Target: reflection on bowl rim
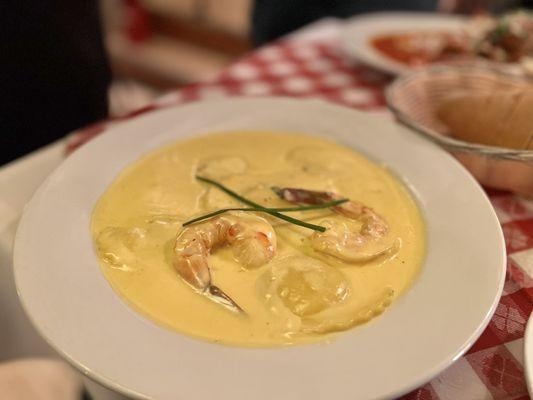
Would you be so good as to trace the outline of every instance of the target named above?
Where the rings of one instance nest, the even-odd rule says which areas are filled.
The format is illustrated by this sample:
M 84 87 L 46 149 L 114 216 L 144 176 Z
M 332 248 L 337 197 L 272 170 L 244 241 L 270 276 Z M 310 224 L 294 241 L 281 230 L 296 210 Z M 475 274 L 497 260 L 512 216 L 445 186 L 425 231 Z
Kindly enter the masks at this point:
M 477 70 L 501 76 L 507 79 L 517 81 L 523 78 L 486 67 L 468 65 L 458 66 L 448 66 L 441 65 L 437 66 L 432 66 L 402 75 L 393 81 L 385 90 L 385 97 L 388 108 L 391 110 L 401 123 L 421 134 L 449 150 L 454 151 L 479 154 L 487 157 L 519 161 L 533 161 L 533 150 L 518 150 L 467 142 L 446 136 L 420 123 L 399 108 L 394 102 L 395 94 L 399 90 L 407 83 L 420 78 L 422 76 L 440 75 L 450 73 L 460 74 Z

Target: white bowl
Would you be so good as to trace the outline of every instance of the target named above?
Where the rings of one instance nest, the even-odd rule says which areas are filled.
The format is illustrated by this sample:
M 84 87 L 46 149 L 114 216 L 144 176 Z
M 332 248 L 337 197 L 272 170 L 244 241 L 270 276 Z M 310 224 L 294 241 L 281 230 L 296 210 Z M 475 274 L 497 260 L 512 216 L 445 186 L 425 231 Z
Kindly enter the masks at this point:
M 58 352 L 89 377 L 108 387 L 136 398 L 173 399 L 313 399 L 336 398 L 377 399 L 396 397 L 425 383 L 448 366 L 471 346 L 487 325 L 500 297 L 505 275 L 505 248 L 501 229 L 493 209 L 481 188 L 455 160 L 435 145 L 393 122 L 346 108 L 317 101 L 268 98 L 236 98 L 195 104 L 159 111 L 125 122 L 76 151 L 45 182 L 28 205 L 19 226 L 15 246 L 15 277 L 20 298 L 27 313 L 39 331 Z M 201 341 L 163 328 L 135 312 L 114 292 L 102 274 L 93 250 L 89 226 L 92 209 L 97 199 L 122 169 L 147 152 L 173 141 L 205 132 L 245 128 L 302 132 L 330 138 L 359 150 L 380 163 L 384 163 L 406 183 L 418 200 L 427 222 L 428 252 L 422 271 L 411 289 L 396 301 L 384 315 L 365 325 L 342 334 L 332 343 L 272 349 L 255 349 L 231 347 Z

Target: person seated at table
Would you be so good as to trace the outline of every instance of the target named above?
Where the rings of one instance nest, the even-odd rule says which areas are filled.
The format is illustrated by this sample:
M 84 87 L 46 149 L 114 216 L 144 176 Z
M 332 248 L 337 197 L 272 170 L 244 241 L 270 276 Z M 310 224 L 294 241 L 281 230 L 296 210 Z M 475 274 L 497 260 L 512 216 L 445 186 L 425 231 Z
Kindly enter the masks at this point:
M 103 45 L 97 0 L 29 0 L 25 1 L 5 0 L 0 2 L 0 13 L 4 18 L 0 27 L 0 37 L 3 58 L 0 64 L 0 91 L 2 95 L 0 102 L 0 165 L 62 137 L 73 130 L 106 117 L 108 110 L 107 90 L 111 79 L 111 75 Z M 252 38 L 256 45 L 264 44 L 315 20 L 328 16 L 346 17 L 363 12 L 399 10 L 430 11 L 440 9 L 451 11 L 469 12 L 484 8 L 489 4 L 492 11 L 495 7 L 532 6 L 533 0 L 260 0 L 255 0 L 252 17 Z
M 73 130 L 106 117 L 108 110 L 107 90 L 111 79 L 111 75 L 103 45 L 100 23 L 99 3 L 95 0 L 33 0 L 29 1 L 3 0 L 0 4 L 0 12 L 3 17 L 0 26 L 0 42 L 2 46 L 2 61 L 0 65 L 0 90 L 2 94 L 0 102 L 0 165 L 12 160 L 62 137 Z

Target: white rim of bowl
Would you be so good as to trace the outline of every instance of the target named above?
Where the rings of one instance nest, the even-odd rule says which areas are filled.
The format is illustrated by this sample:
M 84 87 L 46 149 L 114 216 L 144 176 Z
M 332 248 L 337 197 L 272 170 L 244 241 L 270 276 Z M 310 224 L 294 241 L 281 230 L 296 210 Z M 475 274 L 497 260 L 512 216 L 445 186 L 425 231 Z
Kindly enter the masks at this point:
M 82 361 L 73 356 L 48 336 L 41 325 L 36 322 L 18 288 L 17 292 L 23 309 L 34 327 L 48 344 L 66 361 L 86 377 L 106 388 L 119 394 L 138 399 L 151 399 L 151 398 L 114 380 L 103 373 L 92 369 Z M 485 314 L 484 320 L 471 334 L 460 347 L 455 350 L 453 355 L 442 360 L 412 382 L 395 391 L 394 397 L 403 395 L 417 388 L 436 377 L 463 355 L 476 342 L 490 322 L 498 304 L 503 290 L 505 273 L 504 271 L 499 283 L 497 293 Z M 261 100 L 275 100 L 317 103 L 335 107 L 346 108 L 322 100 L 310 99 L 305 100 L 282 97 L 269 97 L 260 97 Z M 42 191 L 50 178 L 47 178 L 31 199 L 27 206 L 36 200 L 37 195 Z M 501 262 L 505 272 L 506 258 L 505 246 L 503 247 L 502 258 Z M 471 175 L 467 174 L 470 180 L 482 191 L 481 186 Z M 65 163 L 63 163 L 54 170 L 53 174 L 63 169 Z M 202 101 L 201 103 L 216 103 L 221 100 Z M 504 242 L 502 229 L 499 231 L 501 243 Z M 17 228 L 17 236 L 19 236 L 22 227 Z M 16 250 L 13 258 L 20 258 Z M 492 210 L 493 217 L 497 218 L 494 210 Z M 452 158 L 451 161 L 461 165 Z M 488 198 L 484 195 L 486 201 L 489 202 Z M 15 280 L 18 286 L 16 275 Z M 195 104 L 200 102 L 193 102 Z

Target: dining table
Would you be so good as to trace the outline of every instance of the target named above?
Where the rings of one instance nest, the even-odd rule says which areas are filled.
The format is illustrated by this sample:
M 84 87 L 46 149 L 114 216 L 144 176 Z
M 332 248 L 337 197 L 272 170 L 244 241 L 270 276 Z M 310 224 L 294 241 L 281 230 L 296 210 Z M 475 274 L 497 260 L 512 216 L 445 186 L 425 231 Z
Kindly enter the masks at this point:
M 26 318 L 18 301 L 12 275 L 12 247 L 18 219 L 35 189 L 46 179 L 47 175 L 69 155 L 97 135 L 104 135 L 116 125 L 162 108 L 177 107 L 190 102 L 239 96 L 280 96 L 322 100 L 380 115 L 384 120 L 393 118 L 386 106 L 384 89 L 395 78 L 345 55 L 341 35 L 344 21 L 327 17 L 276 41 L 255 49 L 209 79 L 168 92 L 150 104 L 123 117 L 107 119 L 79 129 L 61 140 L 0 168 L 0 327 L 0 361 L 26 357 L 58 357 L 39 336 Z M 509 192 L 484 188 L 495 210 L 504 233 L 507 252 L 507 270 L 503 293 L 492 319 L 480 337 L 469 350 L 444 371 L 421 387 L 400 398 L 407 400 L 522 400 L 529 399 L 524 371 L 524 335 L 526 324 L 533 308 L 533 201 Z M 476 297 L 476 287 L 471 287 L 472 297 Z

